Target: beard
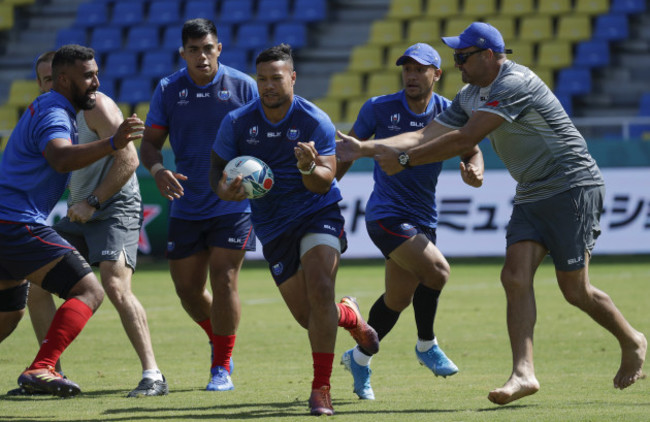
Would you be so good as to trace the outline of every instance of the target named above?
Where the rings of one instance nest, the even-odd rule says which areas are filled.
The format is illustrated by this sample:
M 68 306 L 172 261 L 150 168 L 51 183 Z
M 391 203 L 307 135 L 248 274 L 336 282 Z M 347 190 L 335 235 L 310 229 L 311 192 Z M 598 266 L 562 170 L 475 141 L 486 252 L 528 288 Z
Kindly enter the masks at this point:
M 82 93 L 78 86 L 73 83 L 73 96 L 72 100 L 73 105 L 79 109 L 84 110 L 90 110 L 95 107 L 96 101 L 95 94 L 96 96 L 96 89 L 89 89 Z
M 271 109 L 278 108 L 285 104 L 289 99 L 291 97 L 287 95 L 284 96 L 281 96 L 277 97 L 273 100 L 268 99 L 268 97 L 264 96 L 261 97 L 261 101 L 264 106 Z

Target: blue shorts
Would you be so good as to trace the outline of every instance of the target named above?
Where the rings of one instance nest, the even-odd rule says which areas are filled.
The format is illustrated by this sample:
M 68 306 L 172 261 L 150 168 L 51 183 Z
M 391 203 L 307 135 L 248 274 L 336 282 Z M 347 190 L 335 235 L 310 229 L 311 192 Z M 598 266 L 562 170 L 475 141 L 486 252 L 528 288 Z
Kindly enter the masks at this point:
M 168 228 L 168 240 L 166 256 L 169 259 L 182 259 L 193 255 L 200 251 L 215 247 L 248 251 L 255 250 L 256 244 L 255 235 L 249 213 L 238 213 L 225 215 L 203 220 L 187 220 L 176 218 L 170 218 Z
M 389 259 L 389 255 L 404 242 L 410 238 L 418 234 L 423 234 L 434 244 L 436 244 L 436 228 L 434 228 L 413 223 L 401 217 L 391 217 L 373 221 L 366 221 L 367 232 L 373 242 L 383 254 L 386 259 Z
M 562 271 L 574 271 L 585 267 L 585 252 L 592 250 L 601 231 L 599 220 L 603 208 L 604 186 L 587 186 L 574 188 L 543 200 L 520 204 L 514 206 L 507 230 L 506 237 L 508 247 L 515 243 L 526 240 L 536 241 L 544 246 L 548 251 L 553 260 L 556 269 Z
M 263 253 L 275 282 L 278 286 L 296 273 L 300 266 L 300 245 L 302 237 L 309 233 L 319 233 L 333 235 L 341 241 L 341 251 L 344 252 L 347 247 L 347 241 L 344 226 L 345 222 L 338 205 L 335 203 L 324 208 L 315 213 L 296 221 L 281 234 L 263 246 Z
M 0 280 L 20 280 L 57 258 L 75 249 L 50 226 L 38 224 L 4 221 L 0 221 Z

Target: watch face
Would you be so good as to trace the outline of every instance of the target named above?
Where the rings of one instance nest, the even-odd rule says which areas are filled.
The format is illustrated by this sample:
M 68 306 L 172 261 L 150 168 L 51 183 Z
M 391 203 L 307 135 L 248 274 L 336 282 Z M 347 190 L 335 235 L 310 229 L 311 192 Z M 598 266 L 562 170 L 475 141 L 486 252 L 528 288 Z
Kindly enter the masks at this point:
M 95 195 L 91 195 L 87 197 L 87 203 L 93 207 L 97 209 L 101 208 L 100 207 L 99 201 L 97 197 Z
M 401 152 L 398 157 L 400 164 L 404 166 L 408 165 L 409 161 L 409 157 L 407 153 L 405 152 Z

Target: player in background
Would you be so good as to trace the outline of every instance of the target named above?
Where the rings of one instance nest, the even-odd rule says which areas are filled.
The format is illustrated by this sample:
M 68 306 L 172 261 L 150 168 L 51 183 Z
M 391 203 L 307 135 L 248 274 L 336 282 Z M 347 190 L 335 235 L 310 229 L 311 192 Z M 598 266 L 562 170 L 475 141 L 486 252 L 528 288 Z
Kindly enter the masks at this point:
M 596 163 L 588 151 L 586 142 L 574 125 L 553 93 L 530 69 L 507 60 L 505 44 L 498 30 L 487 23 L 473 22 L 458 37 L 444 37 L 443 42 L 454 50 L 454 60 L 466 84 L 457 94 L 450 107 L 422 130 L 402 134 L 380 141 L 359 143 L 355 138 L 341 134 L 344 140 L 337 152 L 343 161 L 362 155 L 374 156 L 387 174 L 397 174 L 406 164 L 419 165 L 451 158 L 470 149 L 487 136 L 517 184 L 513 210 L 506 234 L 506 255 L 501 277 L 507 300 L 507 322 L 513 361 L 511 376 L 504 385 L 487 394 L 490 401 L 502 405 L 538 392 L 540 386 L 534 372 L 533 355 L 533 338 L 536 310 L 533 282 L 535 273 L 547 253 L 553 259 L 558 284 L 566 300 L 583 311 L 615 336 L 621 349 L 621 364 L 613 380 L 614 387 L 624 389 L 644 376 L 642 369 L 647 349 L 646 337 L 630 325 L 608 295 L 590 284 L 588 263 L 600 229 L 599 221 L 603 205 L 604 181 Z
M 126 333 L 140 360 L 143 372 L 139 384 L 127 397 L 166 395 L 168 391 L 167 383 L 157 366 L 151 341 L 146 312 L 131 290 L 131 279 L 136 265 L 138 242 L 142 220 L 142 204 L 138 182 L 135 171 L 139 163 L 136 148 L 132 143 L 82 169 L 72 172 L 69 184 L 68 215 L 54 225 L 55 230 L 75 247 L 92 265 L 99 266 L 102 285 L 109 298 L 117 310 Z M 115 132 L 124 119 L 121 112 L 113 100 L 97 91 L 95 108 L 79 111 L 76 118 L 80 145 L 96 141 Z M 56 310 L 51 294 L 36 285 L 31 285 L 27 304 L 30 316 L 39 344 L 42 342 Z M 52 51 L 42 54 L 36 61 L 36 76 L 41 92 L 48 92 L 52 86 Z M 8 394 L 19 394 L 30 393 L 23 389 L 15 389 Z M 56 371 L 61 373 L 60 361 L 57 361 Z
M 128 117 L 113 135 L 89 144 L 78 145 L 76 115 L 80 110 L 93 109 L 99 84 L 93 49 L 76 45 L 65 45 L 55 52 L 52 63 L 52 92 L 37 97 L 22 116 L 12 133 L 0 163 L 0 265 L 0 342 L 13 331 L 24 314 L 30 281 L 66 300 L 56 312 L 34 361 L 17 379 L 20 386 L 31 391 L 44 391 L 57 396 L 73 396 L 80 393 L 80 386 L 54 371 L 54 366 L 62 353 L 81 331 L 90 317 L 103 301 L 104 293 L 90 267 L 77 250 L 45 223 L 47 217 L 64 192 L 71 171 L 80 169 L 127 146 L 132 140 L 140 139 L 143 122 L 135 116 Z
M 228 161 L 240 155 L 252 155 L 267 163 L 274 173 L 275 181 L 273 188 L 262 198 L 251 200 L 252 219 L 272 275 L 287 306 L 300 325 L 307 329 L 312 352 L 314 374 L 309 402 L 311 414 L 333 415 L 330 391 L 330 380 L 338 325 L 346 328 L 365 349 L 377 353 L 379 344 L 375 331 L 364 322 L 355 299 L 345 296 L 340 303 L 335 304 L 335 279 L 341 253 L 347 247 L 343 220 L 338 204 L 342 197 L 336 182 L 335 129 L 328 116 L 311 103 L 293 93 L 296 76 L 290 45 L 282 44 L 265 50 L 256 57 L 257 81 L 260 98 L 227 115 L 222 122 L 213 146 L 211 180 L 212 188 L 224 200 L 241 201 L 245 198 L 240 175 L 228 185 L 224 169 Z
M 212 144 L 222 118 L 230 111 L 257 97 L 257 90 L 254 80 L 246 74 L 218 62 L 222 48 L 215 25 L 207 19 L 193 19 L 185 22 L 182 31 L 182 46 L 179 53 L 186 63 L 186 67 L 161 80 L 153 94 L 140 152 L 143 165 L 150 171 L 162 196 L 170 200 L 167 253 L 172 278 L 183 308 L 205 332 L 213 349 L 210 379 L 206 389 L 212 391 L 233 390 L 231 358 L 241 314 L 241 307 L 238 292 L 238 277 L 246 250 L 255 250 L 255 236 L 250 219 L 250 208 L 248 202 L 229 202 L 221 200 L 212 191 L 208 182 Z M 161 151 L 168 136 L 175 158 L 176 172 L 165 168 Z M 208 274 L 213 295 L 205 288 Z
M 391 331 L 403 310 L 413 303 L 418 338 L 415 348 L 416 359 L 438 376 L 450 376 L 458 372 L 458 368 L 445 354 L 439 346 L 433 328 L 440 294 L 449 277 L 449 264 L 436 245 L 437 211 L 435 193 L 443 162 L 436 162 L 411 168 L 390 177 L 375 163 L 373 176 L 375 184 L 365 209 L 366 226 L 370 237 L 385 257 L 385 290 L 369 311 L 368 324 L 376 330 L 380 341 Z M 450 101 L 434 92 L 435 83 L 441 78 L 441 59 L 437 51 L 428 44 L 418 43 L 409 47 L 395 64 L 402 67 L 403 89 L 396 93 L 371 98 L 363 106 L 349 135 L 365 141 L 374 135 L 378 139 L 424 127 L 438 114 L 448 107 Z M 353 376 L 355 393 L 362 399 L 375 399 L 370 382 L 371 371 L 369 366 L 372 354 L 358 346 L 343 353 L 341 362 Z M 460 167 L 462 179 L 470 186 L 479 187 L 482 183 L 484 166 L 480 149 L 476 146 L 462 156 Z M 353 162 L 346 162 L 338 164 L 337 179 L 341 179 Z

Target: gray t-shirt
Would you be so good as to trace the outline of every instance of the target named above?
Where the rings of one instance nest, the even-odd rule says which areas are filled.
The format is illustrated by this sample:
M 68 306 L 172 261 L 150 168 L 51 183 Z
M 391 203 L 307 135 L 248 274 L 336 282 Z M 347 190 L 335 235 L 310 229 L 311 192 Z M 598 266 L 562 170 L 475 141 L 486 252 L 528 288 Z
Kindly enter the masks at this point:
M 118 192 L 109 199 L 101 204 L 101 208 L 95 212 L 89 221 L 104 220 L 111 217 L 138 216 L 142 211 L 142 203 L 138 181 L 135 172 Z M 85 200 L 106 176 L 114 160 L 111 154 L 83 168 L 72 172 L 69 184 L 68 206 Z M 83 110 L 77 114 L 77 123 L 79 139 L 79 144 L 84 144 L 98 140 L 98 135 L 87 126 Z
M 531 202 L 547 198 L 577 186 L 592 186 L 605 184 L 600 170 L 588 151 L 586 142 L 574 125 L 553 93 L 536 74 L 526 67 L 507 60 L 501 67 L 498 75 L 491 85 L 483 88 L 469 84 L 462 88 L 453 100 L 452 105 L 435 118 L 438 123 L 455 129 L 463 127 L 475 110 L 494 113 L 505 119 L 504 123 L 488 135 L 493 148 L 517 183 L 515 203 Z

